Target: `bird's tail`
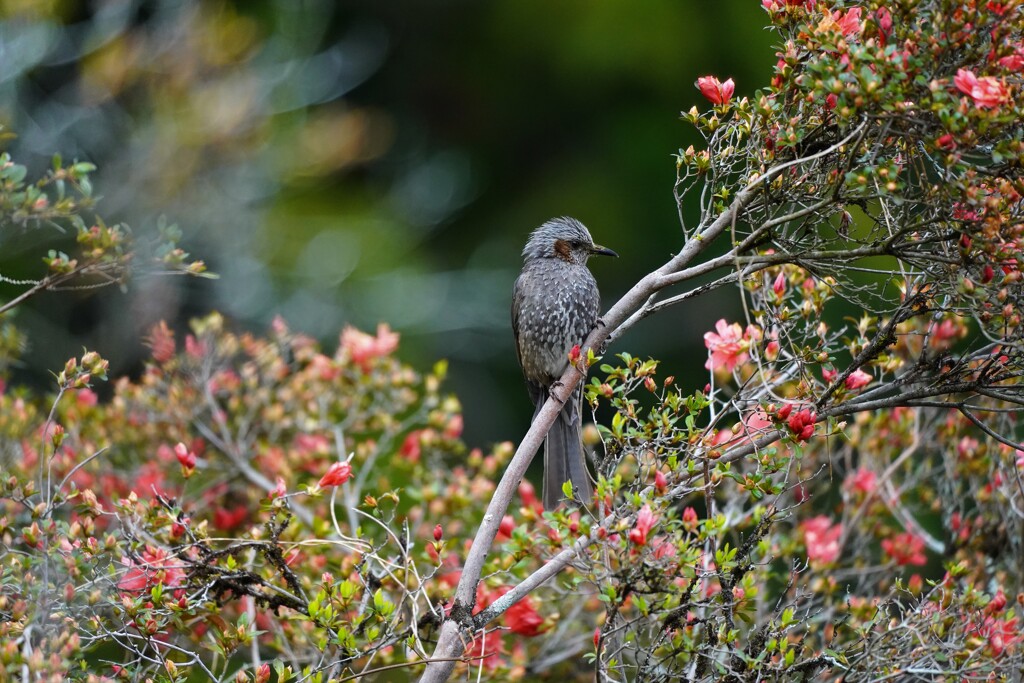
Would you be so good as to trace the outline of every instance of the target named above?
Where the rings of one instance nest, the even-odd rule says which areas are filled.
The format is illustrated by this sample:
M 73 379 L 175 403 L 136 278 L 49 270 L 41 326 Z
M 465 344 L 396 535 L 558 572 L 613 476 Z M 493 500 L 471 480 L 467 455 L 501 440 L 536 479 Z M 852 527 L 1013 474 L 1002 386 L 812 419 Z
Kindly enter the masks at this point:
M 571 481 L 574 491 L 574 498 L 586 505 L 590 505 L 592 498 L 592 487 L 585 461 L 581 431 L 581 422 L 578 399 L 569 398 L 552 426 L 545 441 L 544 477 L 543 488 L 543 505 L 546 510 L 554 510 L 565 497 L 562 489 L 564 482 Z

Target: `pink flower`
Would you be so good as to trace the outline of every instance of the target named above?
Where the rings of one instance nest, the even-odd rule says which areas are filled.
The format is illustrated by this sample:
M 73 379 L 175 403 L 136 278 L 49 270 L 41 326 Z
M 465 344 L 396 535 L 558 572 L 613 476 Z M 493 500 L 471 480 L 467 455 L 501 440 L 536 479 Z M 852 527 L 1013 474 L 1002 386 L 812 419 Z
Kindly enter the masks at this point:
M 658 519 L 649 506 L 645 504 L 638 513 L 635 525 L 630 531 L 628 535 L 630 541 L 637 545 L 646 545 L 648 534 L 653 526 L 657 523 Z
M 399 341 L 399 334 L 392 332 L 388 324 L 382 323 L 378 325 L 376 336 L 362 332 L 351 326 L 345 328 L 341 334 L 340 343 L 340 350 L 346 352 L 351 361 L 361 368 L 363 372 L 369 372 L 373 359 L 388 356 L 397 349 Z
M 190 334 L 186 336 L 185 345 L 187 355 L 197 360 L 203 358 L 206 354 L 207 350 L 205 342 L 196 339 L 193 335 Z
M 1019 71 L 1024 70 L 1024 53 L 1018 51 L 1017 53 L 1002 58 L 997 62 L 1006 69 L 1012 71 Z
M 1021 635 L 1017 617 L 1012 618 L 1008 620 L 998 619 L 990 616 L 985 618 L 982 624 L 968 631 L 970 633 L 975 633 L 987 641 L 986 650 L 994 656 L 999 657 L 1009 648 L 1013 648 L 1021 639 Z
M 518 492 L 522 500 L 524 508 L 532 508 L 539 512 L 543 512 L 543 506 L 537 498 L 534 486 L 527 480 L 523 478 L 518 487 Z
M 270 492 L 270 498 L 282 498 L 287 494 L 287 490 L 286 483 L 283 477 L 278 476 L 276 482 L 275 488 Z
M 959 69 L 953 80 L 954 84 L 958 90 L 971 97 L 976 105 L 981 108 L 994 108 L 1009 100 L 1010 95 L 1008 87 L 1002 80 L 992 77 L 984 77 L 978 78 L 971 70 Z
M 118 588 L 123 591 L 135 593 L 141 593 L 156 585 L 162 585 L 169 588 L 181 587 L 185 581 L 185 574 L 180 563 L 167 555 L 167 551 L 159 547 L 147 546 L 142 554 L 141 561 L 125 560 L 128 570 L 118 583 Z
M 693 507 L 688 506 L 684 509 L 682 517 L 683 526 L 692 532 L 696 527 L 699 520 L 696 512 Z
M 880 32 L 884 39 L 888 38 L 888 37 L 891 32 L 893 24 L 891 12 L 887 8 L 883 6 L 876 11 L 875 16 Z
M 738 323 L 728 324 L 723 318 L 716 323 L 716 332 L 705 332 L 704 339 L 705 345 L 711 353 L 704 367 L 714 370 L 724 369 L 731 372 L 737 364 L 745 362 L 748 358 L 746 346 L 743 342 L 743 331 Z
M 741 418 L 741 426 L 737 426 L 736 431 L 738 432 L 742 431 L 746 441 L 753 439 L 766 433 L 768 429 L 773 428 L 774 424 L 766 411 L 762 408 L 758 408 L 744 414 Z
M 856 390 L 867 386 L 873 379 L 872 375 L 869 374 L 860 369 L 859 369 L 846 378 L 845 385 L 848 390 Z
M 861 7 L 854 7 L 844 13 L 837 10 L 833 14 L 833 19 L 844 36 L 849 36 L 853 34 L 858 34 L 862 31 L 861 16 Z
M 157 362 L 162 363 L 166 362 L 172 358 L 176 351 L 176 347 L 173 333 L 164 321 L 161 321 L 151 328 L 149 336 L 144 340 L 151 349 L 153 357 Z
M 833 524 L 829 518 L 822 514 L 804 521 L 801 525 L 809 562 L 828 564 L 834 562 L 839 556 L 841 548 L 839 542 L 842 535 L 842 525 L 838 523 Z
M 900 566 L 911 565 L 922 566 L 927 563 L 927 559 L 923 551 L 925 546 L 924 541 L 914 533 L 908 532 L 903 532 L 890 539 L 884 539 L 881 543 L 884 552 Z
M 190 450 L 184 443 L 179 442 L 174 448 L 174 452 L 177 459 L 181 465 L 185 470 L 192 470 L 196 465 L 197 459 L 195 453 Z
M 773 291 L 778 297 L 782 297 L 786 290 L 786 281 L 785 273 L 780 271 L 773 284 Z
M 847 477 L 847 484 L 850 489 L 861 494 L 867 495 L 873 493 L 876 487 L 876 482 L 877 476 L 874 471 L 864 468 L 860 468 Z
M 696 85 L 700 91 L 708 100 L 717 105 L 723 105 L 728 103 L 731 99 L 734 92 L 735 84 L 731 78 L 722 83 L 717 77 L 711 76 L 704 76 L 697 79 Z
M 333 463 L 325 474 L 318 482 L 318 486 L 322 488 L 326 488 L 340 485 L 348 481 L 352 473 L 351 465 L 346 461 L 342 461 Z

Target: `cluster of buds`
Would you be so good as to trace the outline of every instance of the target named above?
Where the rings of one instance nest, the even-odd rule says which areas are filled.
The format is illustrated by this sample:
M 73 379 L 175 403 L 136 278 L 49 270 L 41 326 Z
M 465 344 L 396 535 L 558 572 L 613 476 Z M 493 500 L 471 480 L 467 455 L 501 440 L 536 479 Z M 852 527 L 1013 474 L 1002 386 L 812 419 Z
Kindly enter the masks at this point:
M 108 362 L 100 357 L 98 353 L 91 351 L 84 353 L 80 361 L 74 358 L 67 360 L 64 368 L 57 376 L 57 382 L 62 389 L 83 389 L 88 387 L 93 377 L 105 380 L 107 376 Z

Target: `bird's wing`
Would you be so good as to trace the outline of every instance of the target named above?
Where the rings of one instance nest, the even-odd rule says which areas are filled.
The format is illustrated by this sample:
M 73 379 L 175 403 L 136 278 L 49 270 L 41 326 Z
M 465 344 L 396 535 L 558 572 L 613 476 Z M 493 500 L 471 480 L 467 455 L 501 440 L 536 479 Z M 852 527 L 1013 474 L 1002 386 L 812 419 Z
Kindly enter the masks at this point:
M 519 321 L 521 309 L 523 280 L 524 274 L 521 273 L 517 278 L 514 284 L 511 308 L 511 319 L 516 351 L 517 359 L 521 367 L 523 366 L 519 342 Z

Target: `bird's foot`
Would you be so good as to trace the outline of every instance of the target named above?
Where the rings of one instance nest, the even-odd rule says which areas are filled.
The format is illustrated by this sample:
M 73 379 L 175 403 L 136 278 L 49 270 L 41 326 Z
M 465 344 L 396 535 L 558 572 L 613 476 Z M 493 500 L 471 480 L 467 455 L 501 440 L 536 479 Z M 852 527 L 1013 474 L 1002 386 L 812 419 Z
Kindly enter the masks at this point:
M 597 355 L 601 356 L 606 352 L 609 341 L 611 340 L 613 335 L 609 334 L 600 344 L 596 351 Z M 595 330 L 608 326 L 602 317 L 597 317 L 594 322 L 591 329 Z
M 548 391 L 549 397 L 554 399 L 561 404 L 564 405 L 566 399 L 561 397 L 556 393 L 555 388 L 563 388 L 564 384 L 559 380 L 553 383 L 549 386 Z

